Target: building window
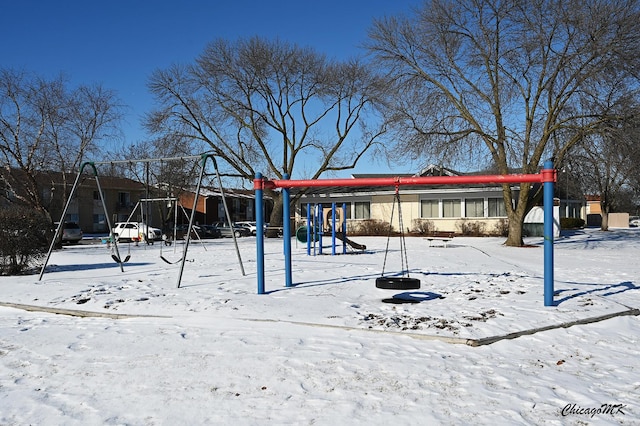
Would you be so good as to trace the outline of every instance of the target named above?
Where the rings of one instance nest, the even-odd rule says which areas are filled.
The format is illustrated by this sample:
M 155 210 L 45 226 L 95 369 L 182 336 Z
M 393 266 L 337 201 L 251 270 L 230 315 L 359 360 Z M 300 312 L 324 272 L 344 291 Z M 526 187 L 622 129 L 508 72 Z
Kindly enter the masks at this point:
M 346 210 L 344 215 L 345 219 L 352 219 L 351 204 L 350 202 L 345 202 L 347 203 L 337 203 L 336 206 L 337 210 L 341 211 L 344 204 Z
M 474 199 L 465 199 L 465 217 L 484 217 L 484 199 L 480 198 Z
M 356 202 L 354 203 L 355 209 L 355 219 L 370 219 L 370 202 Z
M 130 193 L 126 192 L 119 192 L 118 195 L 118 202 L 121 207 L 130 207 L 131 205 Z
M 438 211 L 439 204 L 439 200 L 421 200 L 421 207 L 420 218 L 435 218 L 439 217 L 439 209 Z
M 506 217 L 506 211 L 503 199 L 501 198 L 488 198 L 488 205 L 489 209 L 488 214 L 489 217 Z
M 459 199 L 446 199 L 442 201 L 442 216 L 448 218 L 457 217 L 461 217 L 461 203 Z

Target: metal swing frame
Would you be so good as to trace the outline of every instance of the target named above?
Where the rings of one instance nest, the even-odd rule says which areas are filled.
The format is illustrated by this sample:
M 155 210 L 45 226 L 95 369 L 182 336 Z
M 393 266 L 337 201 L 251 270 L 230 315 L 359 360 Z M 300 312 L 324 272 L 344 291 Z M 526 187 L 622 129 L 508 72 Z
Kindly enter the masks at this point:
M 93 173 L 109 231 L 109 240 L 112 241 L 115 259 L 116 258 L 122 261 L 118 262 L 121 272 L 124 272 L 123 263 L 119 250 L 117 241 L 114 237 L 113 230 L 105 200 L 103 196 L 102 190 L 96 165 L 124 163 L 148 163 L 162 161 L 166 161 L 196 159 L 200 159 L 200 171 L 192 208 L 182 257 L 180 263 L 179 273 L 177 279 L 177 288 L 180 288 L 184 269 L 185 261 L 190 241 L 190 235 L 193 224 L 206 164 L 207 159 L 211 159 L 213 163 L 219 185 L 227 220 L 230 226 L 232 226 L 231 219 L 227 204 L 217 163 L 212 153 L 204 153 L 197 156 L 170 157 L 129 160 L 121 160 L 94 162 L 86 162 L 81 165 L 69 196 L 62 213 L 44 262 L 39 275 L 38 281 L 42 280 L 44 273 L 49 261 L 57 240 L 61 233 L 66 215 L 74 195 L 81 182 L 81 178 L 86 167 L 88 167 Z M 245 272 L 235 236 L 233 236 L 236 252 L 240 268 L 243 276 L 245 276 Z
M 175 225 L 177 224 L 178 208 L 179 206 L 186 218 L 190 219 L 185 210 L 183 206 L 179 202 L 178 198 L 164 198 L 162 199 L 153 199 L 152 201 L 164 200 L 165 201 L 175 201 L 176 205 L 174 211 L 174 221 L 173 238 L 174 252 L 175 254 L 177 232 Z M 184 257 L 179 258 L 178 260 L 172 261 L 164 257 L 162 252 L 164 241 L 161 245 L 160 252 L 160 257 L 165 263 L 170 264 L 174 264 L 178 263 L 182 261 Z M 201 244 L 205 251 L 208 251 L 198 232 L 189 225 L 188 231 L 193 230 L 198 240 Z

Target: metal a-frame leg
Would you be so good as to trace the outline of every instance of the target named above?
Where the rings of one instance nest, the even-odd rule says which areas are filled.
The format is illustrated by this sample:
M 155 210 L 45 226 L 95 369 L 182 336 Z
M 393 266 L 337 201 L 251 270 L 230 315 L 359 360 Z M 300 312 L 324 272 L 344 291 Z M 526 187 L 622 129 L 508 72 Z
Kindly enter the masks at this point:
M 183 255 L 177 282 L 177 288 L 180 288 L 187 253 L 190 241 L 190 236 L 195 216 L 201 186 L 207 158 L 211 158 L 213 162 L 220 188 L 220 190 L 227 219 L 231 230 L 233 231 L 230 214 L 227 206 L 223 188 L 216 160 L 211 154 L 203 154 L 201 157 L 201 168 L 191 213 L 183 251 Z M 244 276 L 245 272 L 234 232 L 232 234 L 238 259 L 242 274 Z
M 109 231 L 109 236 L 114 245 L 115 255 L 119 260 L 120 258 L 119 251 L 113 233 L 106 205 L 100 185 L 97 170 L 94 163 L 86 162 L 82 164 L 70 193 L 66 204 L 64 208 L 53 238 L 46 256 L 45 261 L 41 269 L 38 280 L 40 282 L 42 278 L 54 247 L 64 225 L 64 219 L 69 208 L 71 202 L 79 185 L 82 174 L 86 166 L 90 166 L 93 171 L 101 202 Z M 122 262 L 119 262 L 121 272 L 124 272 Z

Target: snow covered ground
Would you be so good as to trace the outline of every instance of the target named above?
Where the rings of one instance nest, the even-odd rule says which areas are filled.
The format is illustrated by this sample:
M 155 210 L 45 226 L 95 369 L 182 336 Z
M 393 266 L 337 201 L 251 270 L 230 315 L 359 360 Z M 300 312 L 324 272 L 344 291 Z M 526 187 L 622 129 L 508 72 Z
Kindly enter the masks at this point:
M 265 240 L 266 295 L 257 294 L 255 237 L 237 240 L 246 275 L 242 276 L 232 239 L 211 240 L 191 243 L 180 289 L 177 285 L 179 264 L 170 265 L 160 260 L 160 246 L 120 246 L 120 251 L 132 254 L 122 273 L 104 244 L 71 245 L 53 253 L 44 276 L 0 277 L 0 425 L 172 425 L 183 424 L 286 425 L 392 424 L 503 425 L 568 425 L 609 424 L 640 425 L 639 317 L 640 299 L 640 229 L 616 230 L 606 233 L 589 229 L 558 238 L 555 245 L 555 307 L 543 306 L 543 252 L 541 239 L 526 240 L 532 247 L 508 248 L 500 238 L 457 238 L 444 249 L 421 238 L 406 238 L 411 278 L 420 278 L 422 289 L 411 291 L 378 290 L 374 284 L 382 272 L 386 237 L 352 238 L 368 247 L 364 254 L 308 256 L 302 244 L 293 243 L 293 288 L 284 288 L 282 240 Z M 400 272 L 399 241 L 391 239 L 385 273 Z M 163 257 L 178 260 L 181 246 L 161 248 Z M 77 311 L 76 315 L 54 314 L 44 310 Z M 386 303 L 395 296 L 415 303 Z

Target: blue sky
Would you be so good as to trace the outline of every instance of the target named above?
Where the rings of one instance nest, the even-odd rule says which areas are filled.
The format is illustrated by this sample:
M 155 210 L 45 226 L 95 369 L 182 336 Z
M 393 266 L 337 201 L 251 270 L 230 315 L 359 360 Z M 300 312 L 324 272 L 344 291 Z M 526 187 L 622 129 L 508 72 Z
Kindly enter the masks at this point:
M 141 116 L 150 109 L 153 101 L 146 88 L 147 79 L 154 69 L 164 68 L 173 63 L 191 63 L 203 50 L 207 43 L 218 38 L 233 40 L 256 35 L 268 38 L 277 38 L 313 48 L 331 57 L 344 58 L 360 53 L 359 47 L 366 39 L 367 31 L 374 18 L 409 12 L 421 0 L 327 0 L 314 2 L 301 0 L 268 1 L 252 0 L 205 1 L 185 0 L 179 2 L 141 0 L 79 1 L 20 0 L 4 2 L 0 16 L 0 48 L 1 66 L 28 71 L 50 78 L 65 73 L 73 83 L 100 83 L 116 92 L 127 108 L 126 121 L 123 125 L 126 142 L 131 143 L 146 138 L 140 123 Z

